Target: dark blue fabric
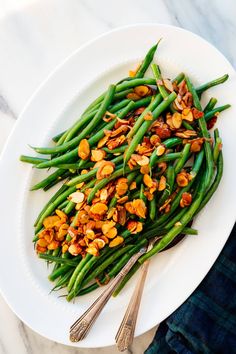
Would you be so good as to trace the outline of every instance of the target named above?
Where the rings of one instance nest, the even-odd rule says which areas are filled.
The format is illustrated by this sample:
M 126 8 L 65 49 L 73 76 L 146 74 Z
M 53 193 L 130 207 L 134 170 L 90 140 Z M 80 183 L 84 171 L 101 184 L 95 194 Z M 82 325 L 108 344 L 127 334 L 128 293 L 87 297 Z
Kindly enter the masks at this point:
M 191 354 L 195 353 L 212 354 L 232 354 L 236 353 L 236 225 L 233 230 L 223 250 L 215 263 L 205 278 L 192 295 L 187 299 L 185 303 L 160 325 L 153 340 L 145 354 Z

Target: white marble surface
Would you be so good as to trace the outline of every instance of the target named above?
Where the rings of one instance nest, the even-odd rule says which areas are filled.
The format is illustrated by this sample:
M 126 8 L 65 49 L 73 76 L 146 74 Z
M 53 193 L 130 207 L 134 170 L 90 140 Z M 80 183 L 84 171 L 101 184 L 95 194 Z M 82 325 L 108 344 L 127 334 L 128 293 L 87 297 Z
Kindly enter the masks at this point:
M 236 48 L 233 41 L 236 37 L 236 0 L 197 0 L 193 1 L 185 0 L 144 0 L 121 0 L 117 1 L 107 0 L 7 0 L 0 0 L 0 46 L 1 50 L 0 61 L 0 152 L 9 133 L 25 104 L 35 89 L 47 76 L 53 68 L 72 52 L 85 42 L 104 32 L 119 26 L 140 22 L 155 22 L 173 24 L 190 30 L 200 35 L 212 43 L 225 54 L 225 55 L 236 68 Z M 0 296 L 0 354 L 70 354 L 74 353 L 89 354 L 97 353 L 106 354 L 118 353 L 116 349 L 112 347 L 97 349 L 76 349 L 67 347 L 51 342 L 35 333 L 18 320 Z M 155 329 L 135 339 L 132 350 L 134 354 L 142 354 L 155 333 Z

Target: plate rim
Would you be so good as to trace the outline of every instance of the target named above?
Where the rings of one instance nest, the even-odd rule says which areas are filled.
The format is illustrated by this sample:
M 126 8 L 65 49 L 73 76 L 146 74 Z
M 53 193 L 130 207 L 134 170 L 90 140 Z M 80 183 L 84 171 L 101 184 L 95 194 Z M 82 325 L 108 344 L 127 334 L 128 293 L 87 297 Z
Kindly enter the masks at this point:
M 68 56 L 59 64 L 56 67 L 38 87 L 28 100 L 25 105 L 15 125 L 6 142 L 1 154 L 0 158 L 0 162 L 2 165 L 2 161 L 8 146 L 9 142 L 17 129 L 19 124 L 21 123 L 21 119 L 30 106 L 33 101 L 38 94 L 44 87 L 51 78 L 64 66 L 66 62 L 70 60 L 71 57 L 75 56 L 78 52 L 83 51 L 84 48 L 88 47 L 98 40 L 111 34 L 117 32 L 125 30 L 130 28 L 142 26 L 143 27 L 153 27 L 158 28 L 159 26 L 164 27 L 180 30 L 180 31 L 187 32 L 204 42 L 218 52 L 218 53 L 227 63 L 235 74 L 235 70 L 231 64 L 225 56 L 216 48 L 210 43 L 204 39 L 200 36 L 190 31 L 180 28 L 176 26 L 162 24 L 148 23 L 139 23 L 125 26 L 122 26 L 106 32 L 89 41 L 74 51 Z M 5 294 L 0 287 L 0 292 L 4 299 L 10 307 L 13 312 L 19 317 L 18 315 L 5 296 Z M 38 332 L 27 323 L 25 324 L 41 335 L 43 335 Z M 61 341 L 62 344 L 69 345 L 68 343 Z M 49 335 L 47 339 L 53 340 Z M 220 253 L 224 245 L 224 243 L 221 249 L 218 254 Z M 86 86 L 86 82 L 84 82 L 83 85 Z M 107 345 L 111 345 L 109 342 Z M 20 318 L 23 322 L 25 321 Z M 231 231 L 233 227 L 232 224 Z M 217 255 L 215 259 L 219 256 Z M 196 287 L 199 285 L 197 283 Z

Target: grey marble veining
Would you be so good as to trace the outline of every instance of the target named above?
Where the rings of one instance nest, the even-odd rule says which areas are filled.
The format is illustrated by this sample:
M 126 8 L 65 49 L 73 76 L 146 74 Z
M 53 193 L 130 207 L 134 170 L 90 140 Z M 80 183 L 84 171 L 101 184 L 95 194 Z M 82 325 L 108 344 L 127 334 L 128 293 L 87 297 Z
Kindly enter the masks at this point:
M 234 44 L 236 36 L 236 0 L 197 0 L 193 1 L 185 0 L 121 0 L 117 1 L 105 0 L 37 0 L 25 7 L 10 13 L 0 21 L 0 46 L 1 50 L 0 63 L 0 151 L 14 123 L 14 118 L 18 117 L 26 102 L 37 87 L 58 64 L 82 44 L 100 34 L 116 27 L 141 22 L 154 22 L 171 24 L 185 28 L 198 34 L 213 44 L 236 66 L 236 48 Z M 119 352 L 113 347 L 94 349 L 75 349 L 51 342 L 35 333 L 20 321 L 12 312 L 0 296 L 0 354 L 94 354 L 113 354 Z M 146 334 L 136 338 L 132 349 L 134 354 L 141 354 L 154 336 L 155 328 Z M 0 12 L 1 6 L 3 0 L 0 0 Z

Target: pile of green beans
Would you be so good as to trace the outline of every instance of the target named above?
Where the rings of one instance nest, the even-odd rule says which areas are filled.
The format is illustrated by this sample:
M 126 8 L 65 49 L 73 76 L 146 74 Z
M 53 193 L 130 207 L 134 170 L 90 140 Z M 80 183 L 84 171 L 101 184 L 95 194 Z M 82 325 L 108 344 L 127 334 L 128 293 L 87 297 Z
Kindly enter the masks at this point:
M 33 241 L 37 243 L 44 228 L 44 219 L 55 214 L 57 208 L 69 217 L 71 228 L 75 228 L 78 213 L 75 202 L 69 200 L 70 195 L 78 190 L 82 193 L 88 192 L 86 196 L 86 203 L 89 208 L 93 204 L 101 190 L 115 183 L 120 177 L 126 177 L 129 189 L 126 195 L 129 202 L 139 198 L 147 208 L 146 217 L 138 217 L 143 229 L 136 234 L 131 232 L 125 224 L 116 224 L 118 233 L 123 239 L 123 243 L 112 248 L 107 245 L 95 256 L 89 253 L 74 255 L 67 251 L 63 252 L 61 247 L 53 250 L 48 249 L 45 253 L 39 253 L 39 257 L 54 265 L 48 280 L 56 282 L 52 290 L 67 289 L 67 300 L 70 301 L 76 297 L 84 295 L 104 285 L 122 269 L 129 259 L 155 236 L 160 236 L 154 247 L 140 258 L 120 284 L 113 295 L 116 296 L 144 262 L 151 257 L 173 245 L 178 235 L 196 235 L 198 231 L 190 227 L 194 218 L 210 200 L 220 183 L 223 172 L 222 140 L 217 129 L 214 130 L 214 138 L 210 134 L 209 128 L 212 119 L 216 120 L 220 112 L 230 108 L 229 104 L 216 107 L 217 99 L 212 97 L 203 110 L 200 100 L 205 91 L 212 87 L 224 83 L 228 78 L 228 74 L 195 88 L 189 77 L 182 72 L 166 85 L 159 66 L 153 62 L 159 41 L 147 53 L 134 77 L 124 78 L 116 84 L 111 84 L 108 89 L 92 102 L 71 127 L 53 137 L 54 147 L 31 147 L 35 151 L 44 157 L 20 155 L 20 161 L 34 165 L 35 169 L 53 169 L 45 178 L 30 188 L 34 191 L 41 189 L 45 191 L 60 183 L 60 187 L 39 213 L 34 225 L 35 231 Z M 99 149 L 103 150 L 105 160 L 113 166 L 113 172 L 102 179 L 96 179 L 100 167 L 90 157 L 83 159 L 79 158 L 78 149 L 82 140 L 86 139 L 91 150 L 97 149 L 97 145 L 110 132 L 114 132 L 119 122 L 128 126 L 123 144 L 113 147 L 102 145 Z M 180 84 L 185 87 L 193 102 L 190 109 L 196 109 L 201 117 L 190 121 L 183 120 L 179 128 L 168 128 L 166 117 L 182 113 L 175 101 L 179 99 L 178 88 Z M 151 138 L 154 133 L 161 140 L 146 156 L 149 162 L 147 172 L 142 172 L 142 164 L 137 163 L 132 167 L 131 162 L 144 142 Z M 153 182 L 160 186 L 160 181 L 163 176 L 166 183 L 164 189 L 155 189 L 152 198 L 148 195 L 144 178 L 145 173 L 149 175 Z M 191 176 L 187 185 L 179 187 L 176 177 L 183 172 Z M 120 198 L 114 192 L 108 203 L 108 212 L 117 207 Z M 155 127 L 167 127 L 170 136 L 166 137 L 159 136 Z M 204 139 L 198 151 L 192 150 L 192 139 Z M 180 205 L 185 194 L 191 195 L 192 200 L 187 206 Z M 148 88 L 148 94 L 144 96 L 136 94 L 141 85 Z M 187 131 L 193 133 L 187 141 L 180 133 Z M 127 221 L 138 220 L 127 210 Z M 146 71 L 151 66 L 153 77 L 145 77 Z M 64 241 L 70 243 L 72 238 L 68 232 Z M 164 149 L 164 153 L 159 154 L 160 144 Z

